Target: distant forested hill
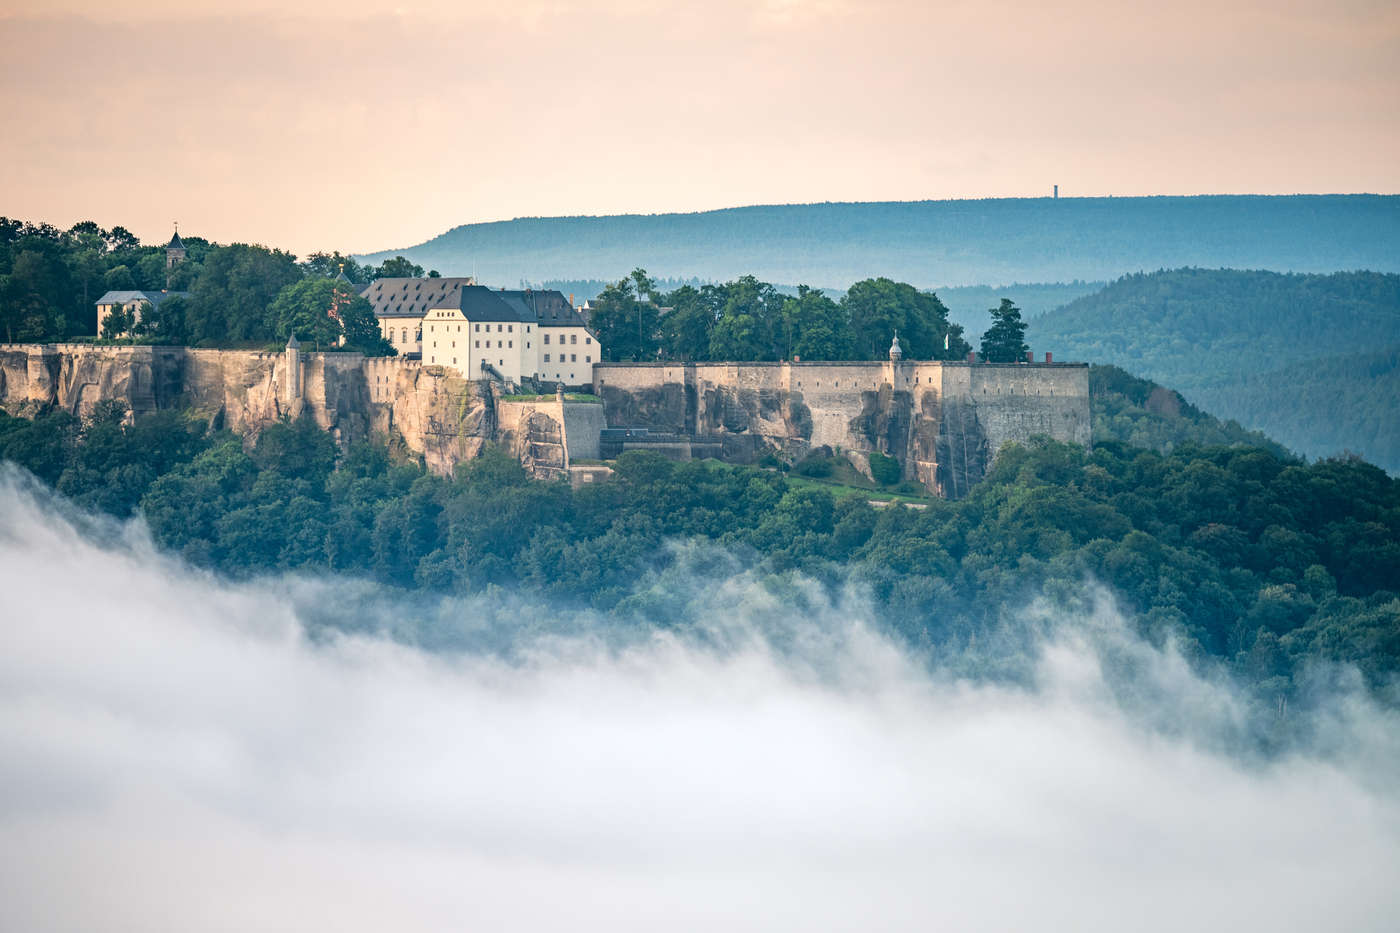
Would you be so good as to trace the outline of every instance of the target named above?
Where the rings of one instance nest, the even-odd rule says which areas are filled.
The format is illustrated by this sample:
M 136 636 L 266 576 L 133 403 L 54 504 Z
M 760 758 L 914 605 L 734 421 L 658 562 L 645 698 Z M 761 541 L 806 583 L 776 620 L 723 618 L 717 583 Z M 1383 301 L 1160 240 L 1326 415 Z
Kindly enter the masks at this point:
M 1180 390 L 1186 398 L 1215 415 L 1261 430 L 1293 449 L 1316 458 L 1349 449 L 1392 471 L 1400 470 L 1400 420 L 1396 416 L 1400 387 L 1394 352 L 1381 349 L 1400 347 L 1400 276 L 1371 273 L 1292 275 L 1253 271 L 1184 269 L 1127 277 L 1031 322 L 1028 340 L 1037 351 L 1052 350 L 1059 358 L 1108 363 Z
M 1352 451 L 1396 474 L 1400 474 L 1400 344 L 1378 352 L 1328 357 L 1295 364 L 1270 372 L 1229 380 L 1219 385 L 1202 388 L 1196 394 L 1201 404 L 1213 412 L 1224 412 L 1272 436 L 1290 448 L 1318 455 L 1342 451 Z
M 373 254 L 375 263 L 399 253 L 445 274 L 476 274 L 487 283 L 512 284 L 522 279 L 617 279 L 639 265 L 655 276 L 723 281 L 748 273 L 766 281 L 837 288 L 880 274 L 922 287 L 1112 279 L 1129 272 L 1186 266 L 1257 268 L 1312 272 L 1363 269 L 1400 272 L 1400 197 L 1373 195 L 1301 195 L 1116 198 L 1006 199 L 758 206 L 685 214 L 534 218 L 460 226 L 424 243 Z
M 1222 421 L 1188 402 L 1179 393 L 1148 380 L 1137 378 L 1117 367 L 1109 365 L 1092 365 L 1089 376 L 1093 440 L 1095 444 L 1115 443 L 1167 453 L 1187 445 L 1261 448 L 1282 459 L 1290 457 L 1290 451 L 1260 431 L 1248 431 L 1235 421 Z

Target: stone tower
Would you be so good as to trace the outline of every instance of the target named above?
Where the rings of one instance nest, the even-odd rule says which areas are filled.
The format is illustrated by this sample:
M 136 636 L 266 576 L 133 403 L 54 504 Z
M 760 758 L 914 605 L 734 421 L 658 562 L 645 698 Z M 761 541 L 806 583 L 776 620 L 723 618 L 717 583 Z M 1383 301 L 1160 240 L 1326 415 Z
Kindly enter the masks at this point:
M 302 396 L 300 346 L 294 334 L 291 334 L 285 348 L 286 388 L 286 399 L 289 409 L 294 408 Z
M 174 267 L 186 259 L 186 250 L 179 235 L 177 226 L 175 232 L 166 248 L 167 291 L 170 287 L 172 274 Z

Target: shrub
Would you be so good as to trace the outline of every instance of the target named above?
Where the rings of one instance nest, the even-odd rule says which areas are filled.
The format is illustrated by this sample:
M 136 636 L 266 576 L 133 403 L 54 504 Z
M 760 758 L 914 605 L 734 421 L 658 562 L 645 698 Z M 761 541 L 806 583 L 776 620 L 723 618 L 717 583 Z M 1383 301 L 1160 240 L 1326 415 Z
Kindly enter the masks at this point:
M 882 486 L 888 486 L 899 482 L 902 474 L 902 469 L 897 459 L 873 450 L 869 455 L 869 463 L 873 479 Z

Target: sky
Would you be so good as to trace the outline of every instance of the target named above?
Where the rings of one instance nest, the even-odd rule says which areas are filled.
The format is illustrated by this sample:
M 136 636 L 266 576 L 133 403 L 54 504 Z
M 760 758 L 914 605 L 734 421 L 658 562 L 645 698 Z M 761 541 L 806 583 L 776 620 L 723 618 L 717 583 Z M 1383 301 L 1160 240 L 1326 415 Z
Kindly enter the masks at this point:
M 1107 194 L 1400 192 L 1400 6 L 1388 0 L 1187 0 L 1183 2 L 806 0 L 723 0 L 672 4 L 639 0 L 372 3 L 365 0 L 217 3 L 206 0 L 0 0 L 0 109 L 8 117 L 0 142 L 0 214 L 66 226 L 84 218 L 127 227 L 149 242 L 165 240 L 176 220 L 185 233 L 285 247 L 302 255 L 318 249 L 363 252 L 413 245 L 458 224 L 523 216 L 700 210 L 756 203 L 1017 196 Z
M 621 645 L 573 635 L 520 642 L 514 652 L 424 651 L 376 634 L 417 610 L 412 597 L 356 582 L 280 576 L 233 584 L 156 552 L 140 524 L 82 517 L 13 467 L 0 470 L 0 567 L 5 567 L 7 615 L 34 623 L 0 626 L 0 929 L 33 931 L 454 930 L 963 930 L 967 931 L 1393 930 L 1400 859 L 1400 733 L 1395 716 L 1342 685 L 1333 699 L 1313 696 L 1325 744 L 1304 743 L 1272 758 L 1249 753 L 1244 701 L 1227 682 L 1200 675 L 1174 650 L 1141 643 L 1104 596 L 1080 617 L 1024 608 L 1046 631 L 1027 684 L 968 681 L 925 667 L 873 632 L 871 606 L 858 592 L 827 600 L 821 585 L 802 581 L 804 610 L 745 573 L 685 578 L 684 567 L 733 565 L 703 553 L 668 577 L 708 621 L 702 640 L 640 627 Z M 443 602 L 438 630 L 471 631 L 490 615 L 545 623 L 546 608 L 499 593 Z M 329 613 L 358 634 L 312 624 Z

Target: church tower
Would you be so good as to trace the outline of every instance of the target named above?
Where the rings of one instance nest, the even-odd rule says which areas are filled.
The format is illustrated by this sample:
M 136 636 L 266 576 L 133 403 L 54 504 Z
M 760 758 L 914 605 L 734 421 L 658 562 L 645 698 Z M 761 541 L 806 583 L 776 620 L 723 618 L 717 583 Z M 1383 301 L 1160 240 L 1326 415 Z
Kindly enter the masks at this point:
M 185 260 L 186 256 L 186 250 L 178 232 L 178 224 L 166 250 L 167 291 L 169 289 L 174 266 Z

